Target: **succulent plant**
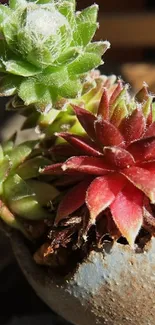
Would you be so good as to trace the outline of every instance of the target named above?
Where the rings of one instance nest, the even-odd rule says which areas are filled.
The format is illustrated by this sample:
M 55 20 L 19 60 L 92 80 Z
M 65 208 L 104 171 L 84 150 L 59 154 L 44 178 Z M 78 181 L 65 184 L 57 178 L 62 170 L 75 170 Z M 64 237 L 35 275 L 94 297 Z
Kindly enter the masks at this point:
M 83 133 L 84 131 L 79 122 L 72 108 L 71 104 L 78 105 L 94 113 L 96 112 L 102 95 L 102 88 L 106 86 L 109 94 L 115 89 L 117 77 L 114 75 L 109 76 L 101 75 L 100 70 L 93 70 L 87 74 L 87 78 L 84 79 L 82 86 L 82 94 L 77 98 L 72 99 L 62 98 L 56 102 L 54 108 L 48 112 L 45 113 L 37 112 L 34 106 L 30 105 L 26 108 L 23 102 L 18 96 L 14 96 L 7 104 L 7 110 L 10 110 L 18 112 L 19 110 L 21 115 L 25 116 L 25 120 L 22 126 L 22 130 L 31 129 L 36 127 L 39 134 L 44 134 L 46 139 L 50 137 L 50 144 L 51 142 L 51 137 L 54 137 L 55 132 L 64 131 L 69 131 L 79 133 Z M 57 137 L 56 142 L 63 142 L 63 140 Z
M 51 160 L 43 156 L 38 146 L 38 141 L 34 140 L 25 142 L 16 146 L 11 138 L 10 140 L 0 146 L 0 218 L 9 226 L 15 228 L 23 232 L 25 236 L 30 237 L 30 232 L 27 232 L 26 225 L 26 219 L 30 224 L 36 222 L 36 227 L 37 229 L 38 221 L 47 218 L 52 218 L 52 215 L 50 211 L 52 202 L 60 193 L 57 189 L 42 178 L 39 177 L 39 168 L 47 165 Z M 44 226 L 41 230 L 44 231 Z
M 2 220 L 10 226 L 19 230 L 30 239 L 38 239 L 41 246 L 34 256 L 36 263 L 55 266 L 67 264 L 66 260 L 75 254 L 80 254 L 76 260 L 85 256 L 90 248 L 103 244 L 104 240 L 123 239 L 133 247 L 143 232 L 150 236 L 155 235 L 155 186 L 155 122 L 153 98 L 146 85 L 134 96 L 129 92 L 128 87 L 114 76 L 108 77 L 101 75 L 95 68 L 102 63 L 101 57 L 109 46 L 109 42 L 91 42 L 98 26 L 97 17 L 98 6 L 94 5 L 79 12 L 75 12 L 75 0 L 39 0 L 35 1 L 17 0 L 10 0 L 9 6 L 0 5 L 0 96 L 12 96 L 6 109 L 17 110 L 26 117 L 22 129 L 37 128 L 40 133 L 38 140 L 24 142 L 17 146 L 12 138 L 0 147 L 0 215 Z
M 55 176 L 55 184 L 62 187 L 72 183 L 72 187 L 68 189 L 59 204 L 56 215 L 55 222 L 55 227 L 66 224 L 73 223 L 73 219 L 79 217 L 85 218 L 85 224 L 82 236 L 88 239 L 88 234 L 91 228 L 101 222 L 102 226 L 103 235 L 109 235 L 118 239 L 121 235 L 126 238 L 129 244 L 133 247 L 137 236 L 142 228 L 148 229 L 153 233 L 154 221 L 155 187 L 154 188 L 155 178 L 155 138 L 155 123 L 153 119 L 152 108 L 152 97 L 148 92 L 146 84 L 142 89 L 135 97 L 131 97 L 127 88 L 119 81 L 117 86 L 111 95 L 109 96 L 106 88 L 104 88 L 98 111 L 94 114 L 78 106 L 73 107 L 74 111 L 86 134 L 82 136 L 64 131 L 56 135 L 66 140 L 65 144 L 56 146 L 51 148 L 57 162 L 42 169 L 41 174 Z
M 48 111 L 57 100 L 62 97 L 69 98 L 74 98 L 80 95 L 82 90 L 82 81 L 89 71 L 102 63 L 101 56 L 109 46 L 109 42 L 91 42 L 98 26 L 97 19 L 98 6 L 94 5 L 85 9 L 81 12 L 75 12 L 75 0 L 45 0 L 34 1 L 18 0 L 9 0 L 9 6 L 0 5 L 0 30 L 1 34 L 0 45 L 0 69 L 1 73 L 0 88 L 0 92 L 2 96 L 8 96 L 16 94 L 22 99 L 25 105 L 33 105 L 40 111 Z
M 78 324 L 96 323 L 123 324 L 154 324 L 154 313 L 150 312 L 154 302 L 154 266 L 155 220 L 155 104 L 146 84 L 142 88 L 136 95 L 131 94 L 128 86 L 114 76 L 106 77 L 95 69 L 103 62 L 101 58 L 110 45 L 107 41 L 91 42 L 98 26 L 97 19 L 98 6 L 94 4 L 80 12 L 76 12 L 76 0 L 10 0 L 8 5 L 0 5 L 0 96 L 11 96 L 6 109 L 19 112 L 27 118 L 21 128 L 36 131 L 37 140 L 23 142 L 17 145 L 16 134 L 0 146 L 0 227 L 10 234 L 15 253 L 24 273 L 36 291 L 51 308 L 73 323 Z M 43 272 L 32 263 L 32 254 L 36 263 L 56 268 L 56 275 L 51 281 L 51 275 Z M 58 275 L 67 275 L 63 284 Z M 145 297 L 145 305 L 141 296 Z M 138 294 L 143 290 L 143 295 Z

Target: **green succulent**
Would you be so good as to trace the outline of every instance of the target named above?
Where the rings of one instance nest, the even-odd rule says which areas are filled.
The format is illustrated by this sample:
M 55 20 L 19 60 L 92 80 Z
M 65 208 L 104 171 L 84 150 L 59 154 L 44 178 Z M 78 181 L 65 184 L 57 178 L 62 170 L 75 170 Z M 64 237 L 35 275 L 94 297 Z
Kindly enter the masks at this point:
M 33 222 L 47 218 L 52 218 L 52 214 L 49 211 L 52 205 L 53 200 L 59 195 L 59 191 L 46 180 L 39 176 L 39 169 L 49 164 L 52 161 L 44 156 L 39 148 L 37 140 L 29 141 L 22 143 L 15 147 L 14 141 L 10 140 L 0 147 L 0 218 L 9 226 L 15 228 L 23 232 L 27 236 L 26 230 L 23 222 L 26 220 Z
M 48 111 L 58 99 L 62 97 L 69 98 L 75 98 L 81 95 L 83 77 L 91 70 L 103 63 L 101 57 L 109 46 L 109 42 L 91 42 L 98 26 L 97 19 L 98 6 L 96 4 L 89 7 L 80 12 L 75 11 L 75 0 L 40 0 L 36 1 L 16 0 L 10 0 L 9 6 L 0 5 L 0 30 L 1 34 L 0 43 L 0 69 L 1 73 L 0 84 L 0 90 L 1 96 L 8 96 L 16 94 L 20 97 L 26 106 L 33 104 L 38 111 Z
M 83 84 L 82 92 L 80 97 L 74 99 L 70 99 L 62 98 L 56 102 L 54 108 L 45 114 L 40 112 L 36 111 L 34 106 L 30 105 L 27 107 L 25 107 L 23 101 L 17 96 L 15 96 L 8 102 L 7 107 L 8 110 L 20 111 L 20 115 L 21 114 L 25 116 L 25 120 L 22 126 L 22 130 L 30 129 L 36 127 L 41 135 L 42 137 L 43 133 L 45 138 L 50 138 L 54 136 L 55 132 L 67 131 L 74 132 L 78 134 L 83 134 L 84 130 L 81 126 L 73 110 L 71 105 L 77 105 L 83 107 L 93 113 L 96 113 L 102 95 L 103 87 L 107 85 L 109 95 L 116 86 L 116 81 L 117 79 L 115 75 L 112 75 L 108 77 L 100 74 L 99 70 L 95 70 L 88 74 Z M 63 139 L 59 138 L 56 138 L 56 142 L 63 142 Z

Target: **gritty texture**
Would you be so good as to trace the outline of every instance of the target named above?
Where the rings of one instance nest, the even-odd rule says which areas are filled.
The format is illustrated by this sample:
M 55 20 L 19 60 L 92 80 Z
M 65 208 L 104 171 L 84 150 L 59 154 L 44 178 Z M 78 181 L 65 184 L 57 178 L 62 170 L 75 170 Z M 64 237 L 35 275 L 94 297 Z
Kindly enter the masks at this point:
M 17 259 L 26 277 L 36 292 L 47 304 L 52 309 L 72 323 L 78 325 L 96 324 L 109 325 L 154 325 L 155 315 L 155 239 L 153 238 L 151 242 L 147 245 L 144 252 L 136 252 L 131 250 L 129 246 L 116 243 L 113 245 L 107 243 L 101 252 L 92 251 L 87 259 L 83 263 L 79 265 L 74 273 L 67 278 L 56 277 L 51 273 L 35 264 L 29 252 L 20 235 L 13 231 L 11 237 L 12 246 Z

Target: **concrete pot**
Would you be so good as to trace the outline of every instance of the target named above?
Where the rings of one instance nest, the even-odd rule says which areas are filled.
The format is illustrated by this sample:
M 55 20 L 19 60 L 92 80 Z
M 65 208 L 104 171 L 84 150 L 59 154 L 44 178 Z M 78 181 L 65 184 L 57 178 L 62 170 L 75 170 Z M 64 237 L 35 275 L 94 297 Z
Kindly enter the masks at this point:
M 113 245 L 107 243 L 101 252 L 92 251 L 87 259 L 81 264 L 77 268 L 76 272 L 67 278 L 56 277 L 46 268 L 38 267 L 34 262 L 27 248 L 21 235 L 13 231 L 11 238 L 11 242 L 15 255 L 20 266 L 27 279 L 38 295 L 50 308 L 70 322 L 77 325 L 135 325 L 155 325 L 155 238 L 153 238 L 145 248 L 145 252 L 140 252 L 136 253 L 127 246 L 116 243 Z

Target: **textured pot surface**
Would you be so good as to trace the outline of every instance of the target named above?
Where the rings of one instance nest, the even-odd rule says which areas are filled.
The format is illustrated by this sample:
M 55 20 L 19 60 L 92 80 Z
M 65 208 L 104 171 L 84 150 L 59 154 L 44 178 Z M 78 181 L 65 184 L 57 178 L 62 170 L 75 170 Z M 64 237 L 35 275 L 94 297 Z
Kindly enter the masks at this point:
M 116 243 L 112 246 L 107 243 L 102 252 L 91 252 L 88 259 L 80 265 L 72 276 L 64 279 L 50 274 L 48 270 L 35 265 L 31 256 L 20 235 L 14 232 L 11 237 L 12 245 L 17 259 L 26 277 L 36 292 L 40 297 L 48 306 L 66 319 L 74 324 L 81 325 L 92 325 L 96 324 L 109 325 L 155 325 L 155 237 L 147 246 L 144 253 L 136 253 L 127 246 Z

